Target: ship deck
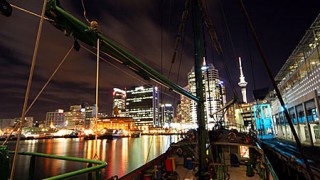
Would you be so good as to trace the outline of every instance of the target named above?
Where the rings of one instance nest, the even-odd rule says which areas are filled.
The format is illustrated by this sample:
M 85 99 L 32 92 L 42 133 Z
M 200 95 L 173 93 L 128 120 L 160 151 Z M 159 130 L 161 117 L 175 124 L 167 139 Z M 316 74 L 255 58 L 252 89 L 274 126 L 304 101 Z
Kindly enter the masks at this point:
M 229 180 L 261 180 L 261 178 L 257 172 L 255 171 L 257 170 L 253 170 L 253 176 L 249 177 L 248 175 L 247 177 L 247 166 L 243 164 L 242 164 L 237 167 L 233 166 L 227 166 L 227 171 L 229 176 Z M 197 171 L 193 168 L 194 169 L 189 169 L 185 167 L 183 158 L 176 156 L 174 156 L 175 162 L 175 170 L 179 179 L 190 180 L 197 179 L 197 177 L 195 175 Z M 195 162 L 192 163 L 195 165 Z

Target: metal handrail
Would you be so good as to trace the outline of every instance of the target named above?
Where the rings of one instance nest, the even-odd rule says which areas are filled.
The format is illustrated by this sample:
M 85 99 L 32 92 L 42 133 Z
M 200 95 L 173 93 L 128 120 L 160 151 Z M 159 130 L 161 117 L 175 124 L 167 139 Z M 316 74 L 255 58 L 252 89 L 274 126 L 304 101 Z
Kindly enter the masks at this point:
M 65 160 L 72 161 L 76 162 L 89 163 L 88 167 L 86 168 L 70 172 L 47 178 L 44 179 L 49 180 L 55 180 L 64 179 L 76 176 L 87 173 L 91 172 L 96 171 L 96 179 L 100 179 L 100 174 L 101 176 L 100 169 L 101 169 L 107 166 L 107 163 L 103 161 L 87 159 L 83 158 L 70 157 L 66 156 L 60 156 L 48 154 L 32 152 L 18 152 L 19 155 L 29 155 L 33 157 L 41 157 L 53 159 Z M 9 151 L 10 154 L 12 154 L 15 152 L 13 151 Z M 30 163 L 30 166 L 34 166 L 34 163 Z M 92 164 L 96 164 L 98 166 L 92 166 Z

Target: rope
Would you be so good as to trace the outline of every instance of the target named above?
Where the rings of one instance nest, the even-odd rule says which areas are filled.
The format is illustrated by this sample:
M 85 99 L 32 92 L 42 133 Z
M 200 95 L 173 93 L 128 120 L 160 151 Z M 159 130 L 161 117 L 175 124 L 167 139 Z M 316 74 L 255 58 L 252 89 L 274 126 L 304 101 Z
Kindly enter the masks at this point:
M 169 70 L 169 73 L 168 78 L 170 78 L 171 73 L 173 65 L 175 61 L 177 53 L 180 47 L 181 42 L 184 40 L 184 36 L 185 24 L 189 14 L 189 10 L 190 0 L 187 0 L 185 3 L 185 7 L 181 17 L 181 21 L 178 30 L 178 34 L 177 34 L 174 48 L 174 52 L 172 58 Z
M 21 11 L 34 16 L 41 18 L 41 15 L 39 15 L 33 12 L 20 7 L 13 4 L 10 4 L 11 6 L 19 10 L 21 10 Z M 53 22 L 55 21 L 46 17 L 43 18 L 46 20 L 52 22 Z
M 294 127 L 290 116 L 288 111 L 286 107 L 280 91 L 275 81 L 272 73 L 271 70 L 269 62 L 263 50 L 252 22 L 250 17 L 248 13 L 242 0 L 240 0 L 240 4 L 246 20 L 248 24 L 254 40 L 257 47 L 260 55 L 262 59 L 264 65 L 267 71 L 269 78 L 271 81 L 279 101 L 282 107 L 284 107 L 284 113 L 287 120 L 290 128 L 293 134 L 294 138 L 296 142 L 296 146 L 299 151 L 304 162 L 309 176 L 309 179 L 313 180 L 315 179 L 313 175 L 313 173 L 305 155 L 304 150 L 302 146 L 299 138 L 296 132 Z
M 97 38 L 97 52 L 96 59 L 97 63 L 96 68 L 96 100 L 95 98 L 96 102 L 96 106 L 95 119 L 95 154 L 93 158 L 95 159 L 99 159 L 99 157 L 97 153 L 98 146 L 97 143 L 97 126 L 98 112 L 99 108 L 98 104 L 99 86 L 99 61 L 100 53 L 99 55 L 100 49 L 100 40 L 101 39 Z
M 81 2 L 83 9 L 83 13 L 84 17 L 89 24 L 90 24 L 90 21 L 88 19 L 86 15 L 86 11 L 85 6 L 83 0 L 81 0 Z
M 20 124 L 20 121 L 18 124 L 17 122 L 13 129 L 10 133 L 6 138 L 4 142 L 3 141 L 2 145 L 5 145 L 10 138 L 11 134 L 12 136 L 13 131 L 15 131 Z
M 99 57 L 100 59 L 109 64 L 115 68 L 122 72 L 128 76 L 129 76 L 143 83 L 145 83 L 148 81 L 142 80 L 125 71 L 121 68 L 120 68 L 113 64 L 109 61 L 106 59 L 102 57 Z M 107 52 L 101 51 L 101 53 L 122 64 L 122 61 L 111 55 L 106 53 Z M 82 45 L 80 45 L 81 47 L 82 48 L 89 52 L 90 53 L 94 55 L 96 55 L 96 53 L 94 52 Z M 169 97 L 173 98 L 175 97 L 170 94 L 163 92 L 161 92 Z
M 149 147 L 147 156 L 145 162 L 146 164 L 148 162 L 149 154 L 150 154 L 151 146 L 153 143 L 154 136 L 153 135 L 149 146 Z
M 25 113 L 26 115 L 30 109 L 31 109 L 33 105 L 44 90 L 51 80 L 56 73 L 57 71 L 64 62 L 70 53 L 73 48 L 72 46 L 70 49 L 64 57 L 56 69 L 50 77 L 43 87 L 39 92 L 33 101 L 29 106 Z M 18 129 L 17 128 L 20 124 L 20 122 L 18 123 L 14 126 L 12 133 L 11 131 L 10 133 L 2 144 L 2 145 L 6 144 L 7 140 L 8 141 L 14 130 Z
M 134 76 L 120 68 L 110 62 L 104 58 L 102 57 L 100 57 L 100 59 L 114 67 L 120 71 L 121 71 L 127 75 L 130 76 L 143 83 L 145 83 L 144 81 Z M 118 59 L 102 51 L 102 53 L 115 60 L 119 62 L 120 63 L 122 62 Z M 83 48 L 90 53 L 94 55 L 96 55 L 96 53 L 92 51 L 85 47 L 86 46 L 81 45 L 82 49 Z
M 10 176 L 10 180 L 12 180 L 14 175 L 15 168 L 17 157 L 18 154 L 20 141 L 22 128 L 23 126 L 23 122 L 25 118 L 25 113 L 27 106 L 27 104 L 31 87 L 34 70 L 39 46 L 42 29 L 43 22 L 44 18 L 45 8 L 46 10 L 46 4 L 47 0 L 44 0 L 41 16 L 40 22 L 39 24 L 37 36 L 35 46 L 33 55 L 32 60 L 32 64 L 31 64 L 29 77 L 26 91 L 24 103 L 21 117 L 20 122 L 20 126 L 18 130 L 18 136 L 15 150 L 14 157 L 12 165 L 11 175 Z
M 52 74 L 44 85 L 35 98 L 32 103 L 31 103 L 26 111 L 26 115 L 30 109 L 31 109 L 33 105 L 44 90 L 55 75 L 60 68 L 61 66 L 65 61 L 71 52 L 73 48 L 73 45 L 68 51 L 66 55 L 63 58 L 60 63 L 56 68 Z

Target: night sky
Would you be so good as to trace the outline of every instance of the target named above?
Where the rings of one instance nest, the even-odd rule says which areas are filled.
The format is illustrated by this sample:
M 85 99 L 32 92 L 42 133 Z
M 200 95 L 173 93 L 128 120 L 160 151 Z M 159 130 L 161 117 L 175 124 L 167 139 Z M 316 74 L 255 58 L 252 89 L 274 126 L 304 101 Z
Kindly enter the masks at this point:
M 168 76 L 174 50 L 174 46 L 185 1 L 179 0 L 104 0 L 88 1 L 84 0 L 87 17 L 90 21 L 95 20 L 99 23 L 100 31 L 107 37 L 115 41 L 131 53 L 152 67 Z M 224 52 L 223 56 L 218 55 L 209 39 L 208 34 L 204 35 L 207 59 L 208 63 L 212 63 L 219 70 L 220 78 L 225 82 L 228 94 L 232 94 L 223 63 L 227 66 L 231 76 L 231 81 L 240 95 L 238 86 L 239 76 L 237 57 L 241 56 L 245 78 L 248 83 L 247 92 L 249 101 L 253 101 L 252 90 L 267 87 L 272 88 L 266 72 L 240 8 L 239 0 L 206 0 L 205 5 L 216 30 Z M 312 23 L 320 12 L 320 0 L 281 0 L 244 0 L 245 5 L 255 27 L 261 44 L 272 67 L 272 71 L 275 76 Z M 0 16 L 0 110 L 0 118 L 12 118 L 21 116 L 25 93 L 39 21 L 39 18 L 13 8 L 13 12 L 11 17 Z M 70 105 L 85 103 L 91 105 L 95 103 L 95 79 L 96 71 L 95 56 L 82 48 L 77 52 L 73 50 L 57 73 L 26 116 L 33 116 L 38 120 L 44 120 L 46 112 L 61 108 L 68 111 Z M 72 46 L 74 41 L 72 37 L 66 37 L 63 33 L 48 22 L 44 22 L 43 30 L 29 100 L 30 104 L 67 52 Z M 134 85 L 155 84 L 154 82 L 147 82 L 117 62 L 107 63 L 101 61 L 100 66 L 99 99 L 100 111 L 111 114 L 112 104 L 112 88 L 117 87 L 123 89 Z M 181 44 L 171 71 L 169 78 L 183 87 L 187 85 L 187 74 L 193 66 L 193 39 L 190 15 L 186 22 L 186 26 Z M 62 7 L 68 12 L 85 22 L 81 0 L 61 0 Z M 42 2 L 38 0 L 19 1 L 15 0 L 7 0 L 12 4 L 41 15 Z M 178 96 L 162 87 L 163 95 L 163 103 L 174 103 L 178 101 Z M 95 52 L 95 50 L 80 42 L 81 45 Z M 108 59 L 107 55 L 102 55 L 103 59 Z

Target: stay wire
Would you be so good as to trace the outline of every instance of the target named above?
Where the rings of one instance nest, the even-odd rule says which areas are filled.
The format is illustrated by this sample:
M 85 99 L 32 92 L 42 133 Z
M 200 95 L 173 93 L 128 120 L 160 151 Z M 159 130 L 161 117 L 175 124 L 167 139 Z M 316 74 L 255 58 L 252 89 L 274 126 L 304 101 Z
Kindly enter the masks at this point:
M 36 62 L 36 58 L 38 53 L 38 49 L 39 47 L 42 29 L 43 24 L 46 5 L 47 0 L 44 0 L 42 10 L 40 21 L 37 34 L 34 51 L 33 54 L 32 61 L 30 69 L 29 77 L 27 86 L 26 91 L 23 107 L 20 122 L 20 126 L 18 132 L 18 136 L 15 151 L 11 169 L 10 180 L 13 180 L 15 169 L 16 162 L 17 160 L 20 142 L 22 128 L 25 120 L 25 112 L 27 107 L 32 81 L 33 76 Z
M 141 80 L 141 79 L 125 71 L 121 68 L 113 64 L 108 60 L 100 56 L 100 59 L 109 64 L 115 68 L 122 72 L 128 76 L 133 78 L 143 83 L 144 84 L 150 83 L 145 80 Z M 112 56 L 102 51 L 100 51 L 101 53 L 118 62 L 122 64 L 120 60 L 115 57 Z M 80 44 L 81 47 L 90 53 L 94 55 L 95 55 L 97 54 L 86 47 Z M 173 96 L 167 93 L 163 93 L 166 95 L 170 97 L 174 97 Z
M 206 26 L 208 30 L 211 41 L 211 42 L 215 48 L 218 54 L 222 59 L 222 64 L 227 76 L 228 81 L 231 87 L 232 92 L 235 99 L 238 99 L 238 96 L 234 86 L 234 84 L 231 80 L 231 75 L 228 68 L 226 64 L 226 60 L 225 60 L 223 51 L 220 43 L 217 36 L 217 33 L 213 24 L 209 17 L 208 12 L 207 14 L 207 9 L 200 0 L 200 4 L 202 15 L 202 17 Z
M 206 73 L 207 89 L 208 93 L 209 109 L 209 114 L 211 117 L 212 113 L 212 102 L 213 100 L 211 98 L 211 93 L 210 93 L 211 91 L 209 79 L 209 67 L 207 61 L 208 61 L 207 56 L 207 48 L 206 50 L 207 46 L 206 42 L 205 29 L 203 23 L 202 24 L 202 32 L 203 38 L 204 54 L 204 59 L 203 59 L 208 67 L 206 69 Z M 207 97 L 204 97 L 206 102 L 207 102 Z M 211 60 L 214 61 L 214 59 Z M 207 94 L 206 91 L 205 94 Z M 221 95 L 222 97 L 222 94 Z
M 99 99 L 99 77 L 100 67 L 99 63 L 100 55 L 100 40 L 101 39 L 97 38 L 96 47 L 97 45 L 96 64 L 96 96 L 95 103 L 96 101 L 95 116 L 95 148 L 95 153 L 93 157 L 93 159 L 99 159 L 99 157 L 97 153 L 98 146 L 97 141 L 97 122 L 98 118 L 99 104 L 98 105 Z
M 181 16 L 181 21 L 179 25 L 178 32 L 176 38 L 174 49 L 174 51 L 171 62 L 169 72 L 168 78 L 170 78 L 171 73 L 173 64 L 175 63 L 176 55 L 180 48 L 180 45 L 184 38 L 184 34 L 185 26 L 186 21 L 189 15 L 189 12 L 190 0 L 187 0 L 185 3 L 185 7 L 183 12 Z
M 10 4 L 11 6 L 21 11 L 34 16 L 41 18 L 41 15 L 39 15 L 31 11 L 25 9 L 13 4 Z M 53 22 L 55 21 L 46 17 L 43 18 L 46 20 L 52 22 Z
M 296 132 L 290 116 L 283 99 L 280 91 L 275 81 L 270 67 L 269 62 L 263 50 L 252 22 L 250 17 L 248 13 L 242 0 L 240 0 L 240 4 L 245 17 L 248 24 L 253 37 L 263 62 L 268 74 L 269 78 L 270 79 L 275 90 L 280 103 L 283 108 L 283 111 L 288 122 L 290 128 L 295 139 L 297 148 L 300 152 L 300 154 L 303 160 L 305 165 L 310 179 L 313 180 L 315 179 L 308 161 L 304 153 L 304 150 L 302 146 L 298 136 Z
M 168 75 L 168 79 L 170 79 L 171 74 L 173 66 L 175 62 L 176 58 L 178 52 L 182 53 L 181 47 L 181 43 L 183 46 L 184 42 L 185 26 L 185 24 L 188 18 L 189 14 L 190 0 L 188 0 L 185 2 L 185 6 L 181 16 L 181 18 L 175 43 L 174 50 L 170 66 Z M 180 72 L 181 58 L 180 59 L 178 71 L 177 81 L 178 81 Z M 173 101 L 175 101 L 176 97 L 174 94 Z M 171 6 L 171 0 L 170 2 L 170 8 Z M 169 18 L 169 22 L 170 24 L 170 19 L 172 18 Z M 166 90 L 167 92 L 167 89 Z
M 249 46 L 247 42 L 247 49 L 249 54 L 249 56 L 251 69 L 251 73 L 253 82 L 253 88 L 256 89 L 256 82 L 254 74 L 254 70 L 253 66 L 254 68 L 253 60 L 250 47 Z M 248 43 L 249 41 L 249 35 L 248 28 L 249 27 L 245 26 L 246 35 L 247 41 Z
M 58 70 L 64 62 L 70 53 L 73 48 L 73 45 L 64 57 L 60 63 L 56 68 L 52 75 L 49 78 L 45 84 L 42 88 L 38 93 L 37 95 L 29 106 L 25 113 L 26 115 L 30 109 L 31 109 L 33 105 L 42 93 L 51 80 L 54 76 Z M 13 132 L 14 131 L 16 130 L 20 123 L 20 122 L 18 123 L 14 126 L 13 131 L 11 131 L 9 135 L 2 144 L 2 145 L 6 144 Z
M 236 58 L 236 54 L 235 50 L 234 45 L 230 31 L 230 29 L 227 22 L 227 18 L 226 18 L 224 9 L 223 5 L 221 1 L 219 1 L 220 6 L 222 13 L 223 20 L 225 24 L 228 34 L 228 36 L 230 40 L 231 45 L 233 53 L 235 59 L 238 59 Z M 225 62 L 226 61 L 224 56 L 222 56 L 223 60 L 223 66 L 226 71 L 228 79 L 230 85 L 235 99 L 238 100 L 238 96 L 239 97 L 231 77 L 231 74 Z
M 27 110 L 26 111 L 26 115 L 30 109 L 31 109 L 33 105 L 37 100 L 42 93 L 50 82 L 60 68 L 67 58 L 71 52 L 73 48 L 73 45 L 68 51 L 61 61 L 52 74 L 48 79 L 47 81 L 42 88 L 38 93 L 37 95 L 29 106 Z

